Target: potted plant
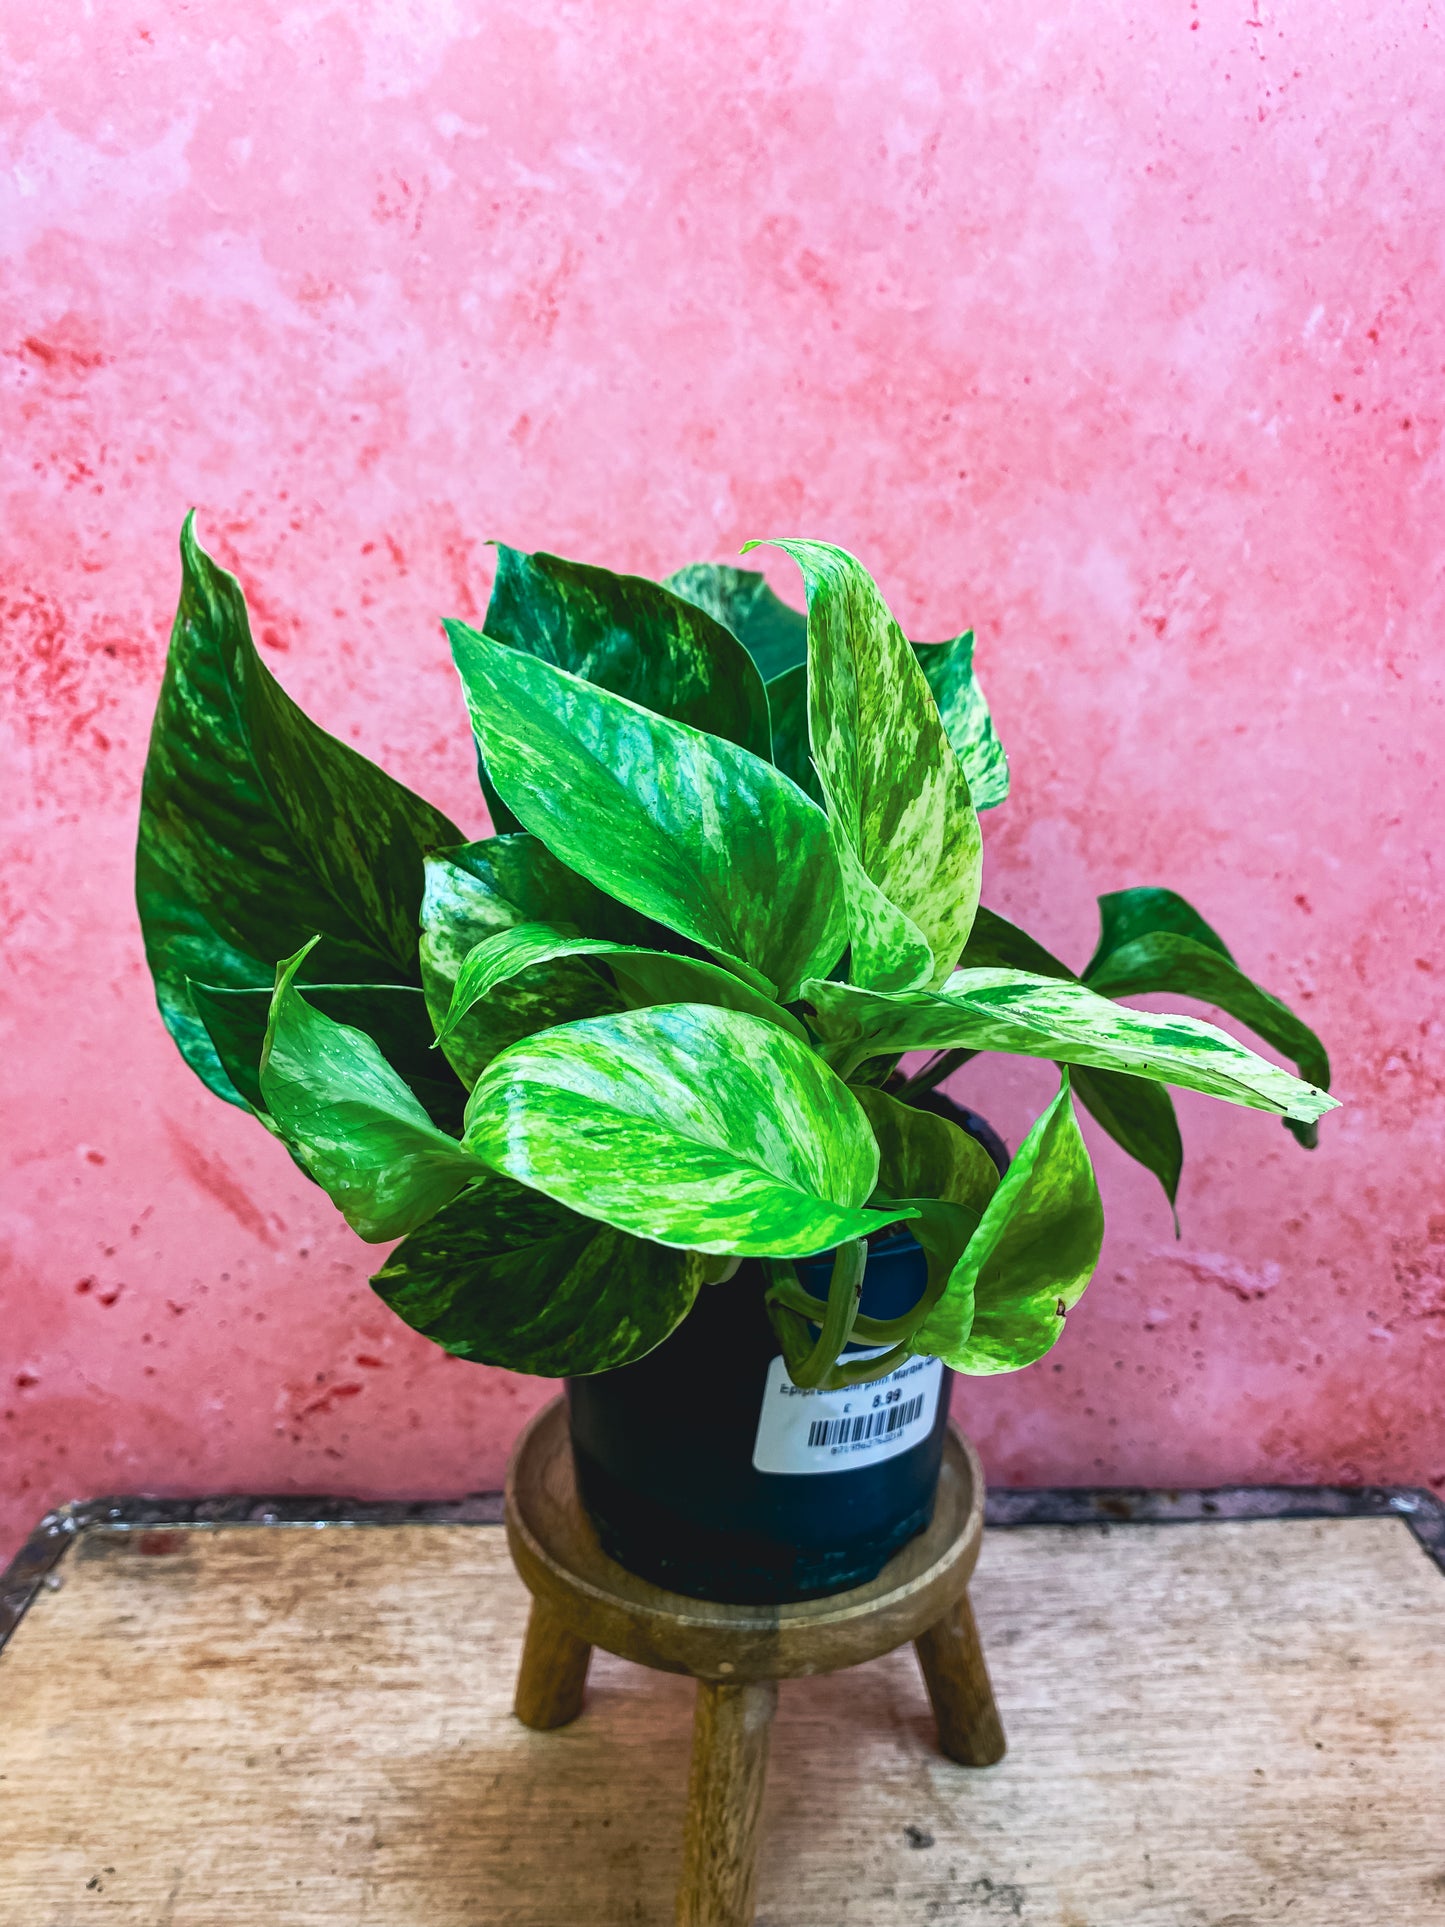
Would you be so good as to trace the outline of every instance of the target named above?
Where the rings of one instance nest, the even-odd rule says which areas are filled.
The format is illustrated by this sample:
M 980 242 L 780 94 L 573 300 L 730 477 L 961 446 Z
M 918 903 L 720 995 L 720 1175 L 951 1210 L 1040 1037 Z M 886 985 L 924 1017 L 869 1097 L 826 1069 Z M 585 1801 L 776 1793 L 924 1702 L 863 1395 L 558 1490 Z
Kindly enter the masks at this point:
M 866 1579 L 930 1514 L 952 1374 L 1012 1372 L 1048 1352 L 1095 1269 L 1103 1218 L 1075 1102 L 1176 1194 L 1182 1152 L 1167 1084 L 1281 1115 L 1305 1144 L 1327 1108 L 1328 1061 L 1312 1031 L 1238 970 L 1219 936 L 1173 892 L 1138 888 L 1102 898 L 1099 947 L 1079 976 L 980 902 L 980 812 L 1006 795 L 1008 767 L 972 668 L 973 637 L 910 645 L 859 562 L 822 542 L 784 542 L 807 587 L 806 619 L 748 570 L 699 564 L 661 584 L 503 547 L 483 630 L 447 623 L 496 834 L 478 841 L 301 714 L 255 653 L 239 584 L 207 556 L 186 520 L 181 596 L 146 766 L 136 874 L 140 917 L 162 1014 L 185 1058 L 216 1094 L 253 1112 L 366 1239 L 396 1243 L 372 1285 L 404 1321 L 457 1356 L 569 1380 L 580 1489 L 610 1551 L 677 1589 L 737 1598 L 794 1598 Z M 989 1049 L 1053 1059 L 1060 1087 L 1012 1159 L 935 1087 L 963 1059 Z M 1203 1021 L 1128 1009 L 1115 998 L 1160 989 L 1208 1001 L 1249 1025 L 1299 1069 L 1293 1076 Z

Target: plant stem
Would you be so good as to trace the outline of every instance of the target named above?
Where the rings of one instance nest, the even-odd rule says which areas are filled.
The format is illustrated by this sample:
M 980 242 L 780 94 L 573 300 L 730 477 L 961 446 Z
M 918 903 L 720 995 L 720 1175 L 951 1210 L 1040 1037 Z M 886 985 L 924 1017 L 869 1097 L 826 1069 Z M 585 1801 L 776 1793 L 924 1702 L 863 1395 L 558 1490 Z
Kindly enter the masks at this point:
M 882 1088 L 893 1073 L 899 1060 L 896 1052 L 887 1055 L 867 1057 L 855 1068 L 848 1080 L 853 1083 Z
M 929 1061 L 894 1093 L 898 1100 L 904 1102 L 933 1090 L 957 1069 L 979 1053 L 973 1049 L 958 1048 L 941 1052 Z
M 768 1295 L 769 1314 L 783 1347 L 784 1359 L 792 1381 L 802 1389 L 819 1389 L 835 1366 L 839 1356 L 849 1341 L 859 1302 L 867 1256 L 866 1240 L 859 1239 L 840 1244 L 835 1254 L 826 1305 L 822 1307 L 821 1327 L 816 1343 L 808 1344 L 807 1334 L 811 1320 L 785 1303 L 783 1299 L 800 1293 L 811 1306 L 819 1303 L 801 1291 L 792 1262 L 768 1261 L 773 1283 Z
M 930 1293 L 926 1292 L 908 1312 L 889 1320 L 876 1319 L 860 1313 L 855 1315 L 849 1342 L 893 1345 L 912 1336 L 930 1308 Z M 820 1326 L 826 1310 L 826 1302 L 811 1295 L 795 1278 L 774 1284 L 770 1296 L 772 1302 L 798 1314 L 812 1326 Z
M 838 1247 L 826 1302 L 811 1295 L 801 1284 L 791 1261 L 766 1260 L 772 1281 L 767 1296 L 767 1310 L 781 1344 L 790 1378 L 802 1389 L 837 1390 L 884 1378 L 912 1355 L 911 1339 L 942 1293 L 947 1273 L 939 1273 L 908 1312 L 892 1320 L 879 1320 L 857 1313 L 867 1246 L 858 1240 L 853 1246 Z M 858 1342 L 891 1346 L 882 1356 L 848 1359 L 840 1355 L 848 1342 Z M 850 1267 L 840 1275 L 840 1262 L 850 1250 L 859 1253 L 856 1281 Z M 818 1341 L 810 1342 L 810 1330 L 820 1326 Z M 851 1315 L 844 1324 L 843 1311 L 850 1306 Z
M 909 1342 L 905 1339 L 880 1357 L 855 1360 L 840 1359 L 828 1374 L 821 1389 L 840 1389 L 870 1382 L 886 1376 L 913 1355 Z
M 859 1359 L 836 1359 L 816 1384 L 810 1384 L 804 1389 L 837 1390 L 884 1378 L 913 1354 L 910 1340 L 905 1338 L 881 1356 Z M 805 1317 L 776 1302 L 770 1302 L 768 1308 L 770 1318 L 779 1337 L 790 1376 L 798 1384 L 798 1372 L 818 1349 L 809 1345 L 807 1336 L 809 1325 Z

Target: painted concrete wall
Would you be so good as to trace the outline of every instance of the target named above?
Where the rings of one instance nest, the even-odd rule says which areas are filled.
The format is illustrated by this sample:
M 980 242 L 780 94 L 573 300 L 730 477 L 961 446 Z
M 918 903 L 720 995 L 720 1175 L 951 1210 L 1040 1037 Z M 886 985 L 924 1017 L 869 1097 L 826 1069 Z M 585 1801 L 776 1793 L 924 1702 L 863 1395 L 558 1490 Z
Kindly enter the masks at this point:
M 138 778 L 177 580 L 176 535 L 185 506 L 246 585 L 266 659 L 308 709 L 480 834 L 485 824 L 437 617 L 484 606 L 490 536 L 648 572 L 733 552 L 750 535 L 817 533 L 864 556 L 915 636 L 973 622 L 1016 788 L 989 823 L 986 898 L 1077 961 L 1091 948 L 1098 891 L 1168 881 L 1216 920 L 1247 968 L 1301 1007 L 1329 1040 L 1346 1104 L 1309 1157 L 1271 1120 L 1186 1098 L 1182 1242 L 1155 1191 L 1107 1142 L 1097 1154 L 1111 1225 L 1102 1271 L 1053 1358 L 1027 1374 L 968 1386 L 959 1406 L 1002 1481 L 1407 1480 L 1445 1486 L 1445 1220 L 1440 987 L 1442 375 L 1445 371 L 1445 19 L 1416 0 L 1122 7 L 1109 0 L 517 5 L 389 0 L 120 1 L 82 13 L 16 0 L 0 14 L 7 267 L 0 288 L 3 623 L 8 682 L 3 904 L 5 1153 L 0 1482 L 10 1538 L 55 1500 L 102 1491 L 305 1490 L 438 1495 L 497 1483 L 510 1436 L 550 1386 L 443 1359 L 368 1294 L 370 1257 L 255 1124 L 203 1093 L 155 1017 L 128 892 Z M 960 1080 L 1015 1139 L 1048 1083 L 1029 1065 Z

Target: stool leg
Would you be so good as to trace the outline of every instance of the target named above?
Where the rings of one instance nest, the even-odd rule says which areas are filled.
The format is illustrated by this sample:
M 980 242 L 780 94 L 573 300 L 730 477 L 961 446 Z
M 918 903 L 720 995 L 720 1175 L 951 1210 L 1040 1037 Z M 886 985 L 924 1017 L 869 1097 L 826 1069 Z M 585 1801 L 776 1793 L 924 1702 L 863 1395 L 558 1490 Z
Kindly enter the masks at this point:
M 726 1684 L 698 1681 L 683 1864 L 676 1916 L 678 1927 L 752 1927 L 759 1821 L 777 1689 L 775 1681 Z
M 515 1717 L 530 1728 L 547 1731 L 564 1725 L 576 1718 L 582 1709 L 584 1690 L 592 1649 L 534 1598 L 531 1607 L 514 1702 Z
M 965 1591 L 948 1613 L 916 1639 L 915 1646 L 937 1723 L 941 1750 L 960 1764 L 977 1767 L 993 1765 L 1004 1757 L 1006 1743 L 969 1598 Z

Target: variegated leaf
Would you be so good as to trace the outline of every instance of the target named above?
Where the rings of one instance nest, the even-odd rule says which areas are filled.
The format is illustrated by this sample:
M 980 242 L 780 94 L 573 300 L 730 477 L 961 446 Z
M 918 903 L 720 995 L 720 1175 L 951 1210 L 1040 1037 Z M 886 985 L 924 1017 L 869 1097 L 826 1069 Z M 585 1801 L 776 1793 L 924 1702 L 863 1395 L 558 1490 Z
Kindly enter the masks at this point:
M 1009 764 L 973 666 L 974 636 L 970 630 L 950 640 L 934 644 L 912 645 L 944 723 L 948 739 L 966 772 L 971 799 L 976 812 L 1003 803 L 1009 791 Z
M 1163 1085 L 1119 1072 L 1076 1065 L 1070 1080 L 1074 1096 L 1121 1147 L 1156 1176 L 1166 1193 L 1178 1232 L 1176 1203 L 1184 1150 L 1172 1100 Z M 1077 982 L 1073 972 L 1019 927 L 981 905 L 960 963 L 965 968 L 999 966 Z
M 1293 1062 L 1304 1079 L 1327 1089 L 1330 1078 L 1329 1058 L 1318 1036 L 1281 1001 L 1265 991 L 1237 968 L 1218 936 L 1184 900 L 1165 890 L 1127 891 L 1100 900 L 1103 935 L 1084 979 L 1099 993 L 1113 998 L 1155 993 L 1189 996 L 1223 1010 L 1244 1024 Z M 1318 1129 L 1312 1120 L 1286 1120 L 1301 1142 L 1313 1149 Z
M 626 904 L 698 943 L 758 986 L 789 1002 L 802 978 L 831 969 L 846 941 L 844 912 L 827 819 L 791 782 L 749 751 L 654 714 L 534 657 L 524 656 L 454 623 L 447 626 L 476 730 L 493 779 L 515 813 L 562 862 Z
M 848 907 L 850 944 L 849 979 L 879 990 L 906 990 L 929 983 L 935 961 L 928 939 L 908 915 L 868 875 L 844 828 L 836 818 L 830 818 L 833 847 Z
M 235 1104 L 246 1101 L 227 1074 L 188 995 L 187 980 L 270 993 L 276 957 L 289 953 L 316 931 L 326 934 L 326 972 L 336 982 L 418 984 L 417 929 L 424 853 L 460 836 L 445 816 L 309 720 L 274 680 L 253 647 L 241 585 L 201 548 L 190 514 L 181 536 L 182 586 L 143 779 L 135 876 L 140 922 L 162 1016 L 186 1060 L 216 1094 Z
M 1232 955 L 1222 938 L 1184 898 L 1168 888 L 1138 887 L 1102 895 L 1098 900 L 1101 930 L 1098 944 L 1082 975 L 1086 982 L 1109 954 L 1144 936 L 1162 932 L 1188 937 L 1233 963 Z
M 953 1271 L 998 1184 L 998 1172 L 985 1149 L 945 1117 L 911 1107 L 870 1086 L 852 1086 L 855 1096 L 869 1118 L 879 1148 L 880 1168 L 874 1203 L 910 1201 L 918 1215 L 908 1227 L 926 1254 L 930 1290 L 941 1289 Z
M 420 963 L 430 1016 L 438 1031 L 446 1021 L 458 973 L 467 955 L 483 940 L 519 925 L 538 922 L 566 924 L 599 938 L 624 943 L 646 943 L 657 928 L 561 864 L 537 838 L 520 832 L 440 851 L 428 859 L 421 917 Z M 535 972 L 524 985 L 508 985 L 448 1032 L 442 1047 L 468 1089 L 492 1058 L 513 1043 L 551 1025 L 622 1009 L 625 1002 L 603 976 L 584 961 L 561 961 L 552 969 Z
M 724 564 L 696 563 L 682 568 L 666 578 L 663 586 L 699 607 L 726 626 L 747 649 L 767 684 L 806 661 L 807 617 L 777 597 L 762 573 Z
M 408 986 L 306 984 L 303 991 L 309 1005 L 334 1022 L 365 1033 L 413 1093 L 437 1128 L 458 1138 L 462 1130 L 466 1091 L 448 1062 L 433 1048 L 434 1034 L 421 989 Z M 190 982 L 191 999 L 233 1084 L 254 1110 L 264 1114 L 259 1075 L 273 991 L 227 989 Z
M 879 1149 L 878 1194 L 886 1198 L 937 1198 L 981 1214 L 998 1184 L 999 1175 L 991 1157 L 979 1142 L 943 1116 L 917 1109 L 867 1085 L 849 1087 L 867 1116 Z
M 423 1222 L 482 1171 L 478 1158 L 434 1126 L 415 1096 L 367 1035 L 313 1010 L 295 984 L 298 969 L 317 939 L 279 966 L 258 1079 L 265 1110 L 304 1168 L 320 1184 L 360 1236 L 376 1243 L 401 1236 Z
M 1182 1169 L 1183 1147 L 1173 1102 L 1164 1086 L 1140 1077 L 1076 1064 L 1071 1081 L 1074 1096 L 1117 1143 L 1159 1179 L 1168 1199 L 1178 1233 L 1177 1194 Z M 1000 966 L 1077 982 L 1073 972 L 1020 928 L 981 906 L 960 963 L 965 968 Z
M 774 1024 L 744 1013 L 685 1003 L 565 1025 L 515 1046 L 488 1066 L 471 1094 L 465 1143 L 481 1160 L 584 1214 L 661 1243 L 723 1254 L 804 1256 L 862 1236 L 907 1213 L 864 1210 L 877 1176 L 877 1149 L 866 1118 L 853 1096 L 812 1051 Z
M 760 673 L 729 627 L 704 608 L 655 582 L 542 553 L 528 554 L 497 544 L 498 565 L 483 626 L 487 636 L 538 657 L 651 710 L 735 742 L 766 758 L 769 754 L 768 708 Z M 495 828 L 508 831 L 519 826 L 484 777 Z
M 1019 1370 L 1045 1354 L 1062 1334 L 1066 1313 L 1078 1302 L 1097 1264 L 1103 1233 L 1103 1213 L 1088 1156 L 1074 1116 L 1066 1071 L 1059 1093 L 1032 1128 L 993 1195 L 943 1295 L 914 1339 L 914 1350 L 940 1357 L 954 1369 L 972 1376 Z
M 766 679 L 772 718 L 773 761 L 821 804 L 822 799 L 808 756 L 806 704 L 806 617 L 774 595 L 762 574 L 720 564 L 694 564 L 666 579 L 666 586 L 712 613 L 746 645 Z M 969 631 L 946 642 L 911 645 L 929 684 L 951 745 L 964 766 L 976 811 L 1003 802 L 1009 787 L 1008 762 L 973 667 L 974 636 Z
M 641 1240 L 584 1216 L 496 1172 L 488 1171 L 399 1244 L 370 1283 L 381 1298 L 403 1321 L 456 1357 L 547 1377 L 590 1375 L 629 1364 L 661 1343 L 689 1311 L 709 1263 L 699 1254 Z
M 957 971 L 939 991 L 886 994 L 823 981 L 805 985 L 803 995 L 815 1005 L 825 1055 L 845 1074 L 868 1057 L 894 1051 L 964 1047 L 1044 1057 L 1137 1075 L 1195 1090 L 1239 1104 L 1309 1121 L 1336 1107 L 1328 1095 L 1272 1065 L 1214 1027 L 1186 1017 L 1137 1012 L 1110 1002 L 1081 984 L 1002 968 Z
M 655 949 L 570 934 L 543 923 L 527 923 L 489 937 L 469 952 L 458 974 L 449 1011 L 438 1037 L 442 1043 L 478 1004 L 489 1000 L 499 987 L 560 957 L 593 957 L 608 967 L 626 1008 L 689 1002 L 745 1011 L 778 1025 L 806 1044 L 807 1032 L 794 1016 L 729 971 L 705 961 Z
M 836 831 L 850 844 L 862 875 L 922 934 L 932 952 L 931 983 L 945 978 L 964 946 L 978 903 L 982 841 L 963 766 L 953 751 L 923 671 L 872 579 L 857 561 L 841 549 L 817 542 L 778 542 L 802 567 L 808 599 L 808 698 L 811 753 Z M 911 960 L 887 953 L 876 941 L 881 921 L 856 890 L 857 872 L 843 877 L 850 902 L 851 978 L 862 985 L 896 987 L 907 980 Z

